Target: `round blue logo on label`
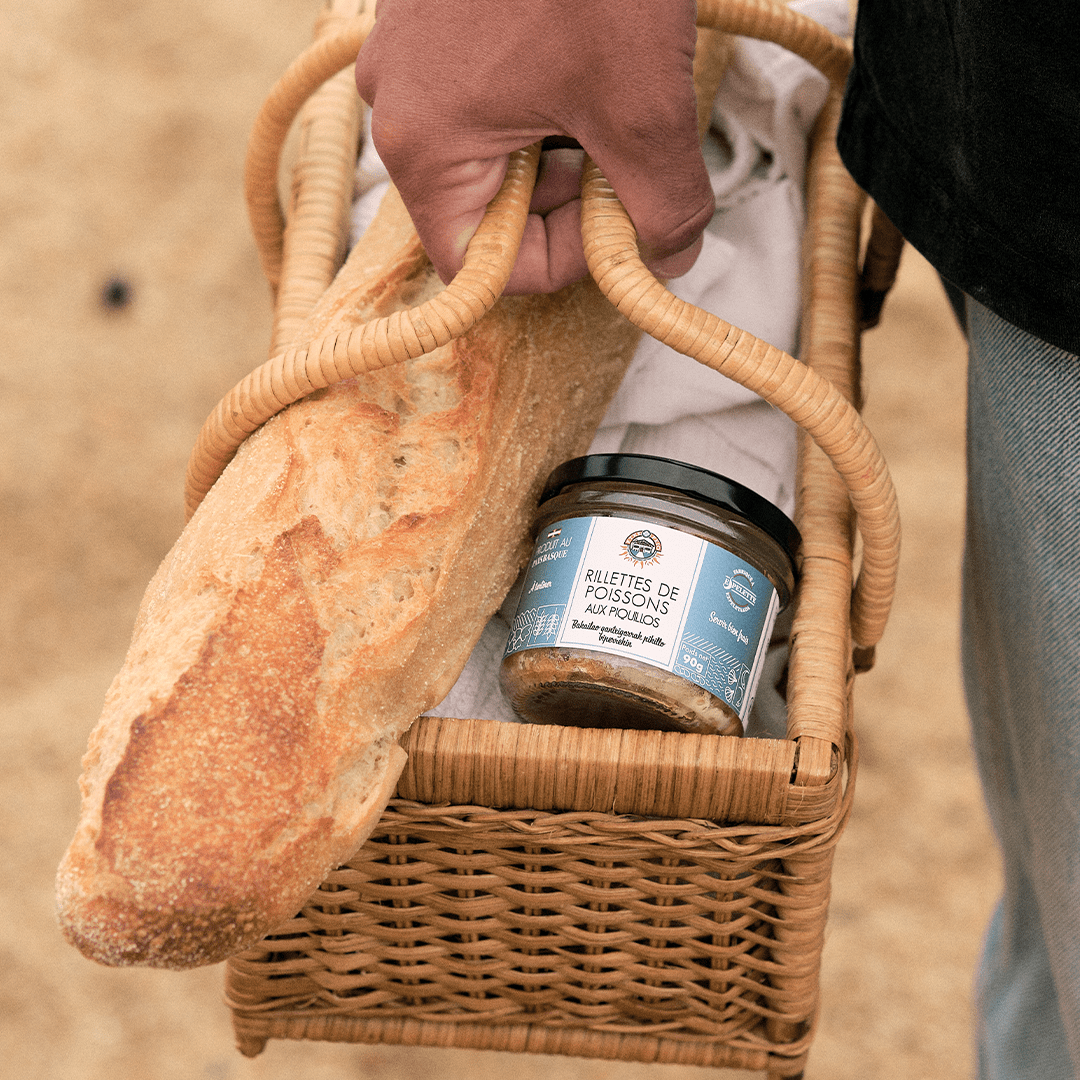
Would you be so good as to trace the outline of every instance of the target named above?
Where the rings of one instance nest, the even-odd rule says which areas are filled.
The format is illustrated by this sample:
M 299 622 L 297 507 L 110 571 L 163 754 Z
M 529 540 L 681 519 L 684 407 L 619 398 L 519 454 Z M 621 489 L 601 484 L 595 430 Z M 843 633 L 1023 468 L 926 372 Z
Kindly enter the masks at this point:
M 749 572 L 742 568 L 738 568 L 725 577 L 724 586 L 727 598 L 732 607 L 741 612 L 749 611 L 756 603 L 757 597 L 753 590 L 755 582 Z
M 644 529 L 633 532 L 622 543 L 623 557 L 636 565 L 645 566 L 655 564 L 660 558 L 662 551 L 662 546 L 660 538 L 650 530 Z

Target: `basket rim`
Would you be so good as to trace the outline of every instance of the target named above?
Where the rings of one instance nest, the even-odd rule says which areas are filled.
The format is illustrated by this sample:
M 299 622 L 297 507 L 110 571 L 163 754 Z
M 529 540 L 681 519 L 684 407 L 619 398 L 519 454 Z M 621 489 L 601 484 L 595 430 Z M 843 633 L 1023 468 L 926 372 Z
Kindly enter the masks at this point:
M 675 819 L 739 822 L 761 825 L 795 825 L 822 820 L 835 813 L 853 776 L 854 742 L 847 739 L 841 748 L 815 739 L 757 739 L 694 733 L 507 723 L 501 721 L 422 716 L 400 740 L 408 758 L 395 792 L 399 799 L 436 806 L 465 805 L 524 810 L 539 808 Z

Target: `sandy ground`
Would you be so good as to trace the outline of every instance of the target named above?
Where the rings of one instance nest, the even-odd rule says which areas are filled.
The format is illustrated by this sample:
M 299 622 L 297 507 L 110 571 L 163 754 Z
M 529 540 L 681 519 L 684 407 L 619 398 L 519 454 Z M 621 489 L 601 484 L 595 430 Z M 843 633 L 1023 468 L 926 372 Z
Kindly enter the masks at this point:
M 196 429 L 220 393 L 265 356 L 269 309 L 239 195 L 246 132 L 265 91 L 310 36 L 317 0 L 187 0 L 25 0 L 0 6 L 0 335 L 0 437 L 4 574 L 0 602 L 0 822 L 5 850 L 0 875 L 0 1054 L 6 1075 L 64 1080 L 196 1080 L 370 1078 L 399 1080 L 419 1074 L 476 1080 L 514 1070 L 519 1077 L 691 1080 L 700 1070 L 447 1051 L 278 1043 L 251 1062 L 234 1051 L 218 968 L 185 974 L 107 970 L 81 958 L 57 934 L 52 901 L 53 870 L 75 824 L 79 759 L 108 683 L 119 667 L 141 590 L 181 526 L 182 470 Z M 962 527 L 963 345 L 930 269 L 909 250 L 883 326 L 866 337 L 868 415 L 893 466 L 906 526 L 900 593 L 877 668 L 856 687 L 862 762 L 853 821 L 839 848 L 824 966 L 822 1018 L 808 1077 L 958 1078 L 970 1076 L 969 987 L 981 935 L 998 887 L 998 865 L 972 769 L 957 670 L 957 585 Z M 127 283 L 130 302 L 117 310 L 102 304 L 103 291 L 114 276 Z

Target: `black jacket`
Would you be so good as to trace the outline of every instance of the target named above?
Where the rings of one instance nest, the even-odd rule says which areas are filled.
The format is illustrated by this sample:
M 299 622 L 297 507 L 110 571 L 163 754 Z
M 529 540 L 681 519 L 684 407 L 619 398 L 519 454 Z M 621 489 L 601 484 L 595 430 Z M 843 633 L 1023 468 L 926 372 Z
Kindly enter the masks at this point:
M 841 156 L 855 178 L 910 241 L 946 279 L 1008 321 L 1069 352 L 1080 353 L 1080 0 L 860 0 L 855 34 L 855 64 L 848 83 L 838 141 Z

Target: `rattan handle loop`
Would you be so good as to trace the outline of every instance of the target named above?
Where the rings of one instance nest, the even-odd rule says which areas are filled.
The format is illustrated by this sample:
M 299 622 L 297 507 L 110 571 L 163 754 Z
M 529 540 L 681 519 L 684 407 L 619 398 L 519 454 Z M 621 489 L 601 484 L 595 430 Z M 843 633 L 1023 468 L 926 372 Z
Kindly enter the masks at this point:
M 339 30 L 315 41 L 292 62 L 272 89 L 257 115 L 249 138 L 244 173 L 244 190 L 250 223 L 264 274 L 276 293 L 282 268 L 285 219 L 278 193 L 278 180 L 283 149 L 290 129 L 304 103 L 326 81 L 355 62 L 360 49 L 374 25 L 374 15 L 369 13 L 350 20 Z
M 881 638 L 894 592 L 899 549 L 899 517 L 895 492 L 882 454 L 855 407 L 829 381 L 790 355 L 675 296 L 646 268 L 638 253 L 636 232 L 628 214 L 594 164 L 587 159 L 583 183 L 582 225 L 585 255 L 592 274 L 603 294 L 634 324 L 673 349 L 695 359 L 758 394 L 797 422 L 831 459 L 849 489 L 864 544 L 862 564 L 852 601 L 852 636 L 859 645 L 872 646 Z
M 279 353 L 247 376 L 221 400 L 200 431 L 188 465 L 185 492 L 186 512 L 191 515 L 247 436 L 280 411 L 306 395 L 352 377 L 422 355 L 462 335 L 487 313 L 501 294 L 509 278 L 523 234 L 539 161 L 540 143 L 511 154 L 506 177 L 469 244 L 462 269 L 441 293 L 420 305 Z
M 851 63 L 851 50 L 847 43 L 811 18 L 793 10 L 777 0 L 697 0 L 697 22 L 699 26 L 712 28 L 732 34 L 773 42 L 805 59 L 824 75 L 836 89 L 843 90 Z

